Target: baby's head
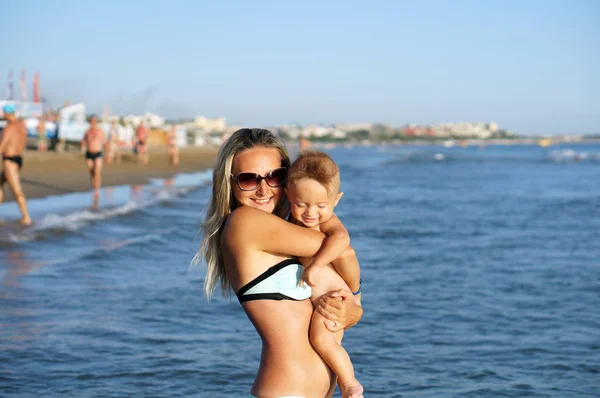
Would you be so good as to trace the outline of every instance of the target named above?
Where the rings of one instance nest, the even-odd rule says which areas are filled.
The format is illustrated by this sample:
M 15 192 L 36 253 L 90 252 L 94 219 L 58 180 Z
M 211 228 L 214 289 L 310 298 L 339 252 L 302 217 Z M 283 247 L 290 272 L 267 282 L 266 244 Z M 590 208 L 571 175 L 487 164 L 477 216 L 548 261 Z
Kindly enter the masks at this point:
M 285 191 L 291 206 L 291 213 L 295 220 L 302 223 L 305 227 L 313 228 L 329 220 L 332 216 L 335 208 L 343 194 L 340 190 L 340 176 L 339 169 L 335 162 L 326 153 L 315 151 L 307 151 L 300 154 L 289 169 Z

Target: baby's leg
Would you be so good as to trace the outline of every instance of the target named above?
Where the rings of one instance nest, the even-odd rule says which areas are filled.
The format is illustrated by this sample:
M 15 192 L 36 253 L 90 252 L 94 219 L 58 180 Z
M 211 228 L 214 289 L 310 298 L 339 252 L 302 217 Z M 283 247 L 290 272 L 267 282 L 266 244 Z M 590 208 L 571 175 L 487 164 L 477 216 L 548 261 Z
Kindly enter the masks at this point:
M 323 359 L 338 377 L 343 397 L 357 398 L 362 397 L 363 387 L 355 377 L 354 370 L 351 360 L 348 354 L 341 344 L 343 336 L 343 330 L 335 333 L 330 332 L 325 326 L 325 322 L 329 322 L 319 312 L 315 310 L 312 317 L 310 329 L 310 342 Z M 316 287 L 313 288 L 313 304 L 317 303 L 321 296 L 332 290 L 343 289 L 348 289 L 342 278 L 330 267 L 324 267 L 319 274 L 319 279 Z

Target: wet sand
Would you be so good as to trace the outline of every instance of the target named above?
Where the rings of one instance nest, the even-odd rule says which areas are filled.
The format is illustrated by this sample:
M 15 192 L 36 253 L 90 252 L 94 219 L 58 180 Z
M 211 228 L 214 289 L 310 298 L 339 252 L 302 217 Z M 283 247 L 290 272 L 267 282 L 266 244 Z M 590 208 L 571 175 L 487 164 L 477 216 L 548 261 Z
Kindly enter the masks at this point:
M 24 152 L 24 164 L 21 173 L 21 179 L 26 198 L 37 198 L 74 192 L 83 192 L 92 190 L 91 182 L 84 155 L 79 153 L 57 153 L 53 152 L 41 153 L 33 151 Z M 180 149 L 180 166 L 169 166 L 166 149 L 160 148 L 150 150 L 150 161 L 148 165 L 138 165 L 132 153 L 123 154 L 121 163 L 115 164 L 104 164 L 102 176 L 102 186 L 135 185 L 148 183 L 150 178 L 168 178 L 180 173 L 188 173 L 201 171 L 212 167 L 219 147 L 189 147 Z M 14 200 L 12 192 L 6 183 L 4 186 L 5 202 Z

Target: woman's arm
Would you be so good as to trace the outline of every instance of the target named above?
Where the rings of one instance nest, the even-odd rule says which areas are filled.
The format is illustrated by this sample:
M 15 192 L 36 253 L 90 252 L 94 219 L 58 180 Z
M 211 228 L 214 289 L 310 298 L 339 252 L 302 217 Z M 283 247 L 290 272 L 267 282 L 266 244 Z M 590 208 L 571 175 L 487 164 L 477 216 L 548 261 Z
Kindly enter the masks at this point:
M 228 217 L 222 236 L 232 245 L 238 245 L 246 248 L 251 247 L 257 250 L 284 255 L 298 257 L 312 257 L 318 252 L 325 238 L 324 233 L 295 225 L 273 214 L 247 206 L 241 206 L 233 211 Z
M 326 236 L 321 232 L 298 226 L 267 212 L 246 206 L 241 206 L 233 211 L 228 217 L 222 237 L 228 241 L 230 245 L 242 248 L 253 247 L 258 250 L 298 257 L 312 257 L 318 252 Z M 361 296 L 357 296 L 356 302 L 351 292 L 341 289 L 329 293 L 323 297 L 317 309 L 326 318 L 331 321 L 326 323 L 326 327 L 333 332 L 352 327 L 362 318 L 363 310 L 359 304 Z

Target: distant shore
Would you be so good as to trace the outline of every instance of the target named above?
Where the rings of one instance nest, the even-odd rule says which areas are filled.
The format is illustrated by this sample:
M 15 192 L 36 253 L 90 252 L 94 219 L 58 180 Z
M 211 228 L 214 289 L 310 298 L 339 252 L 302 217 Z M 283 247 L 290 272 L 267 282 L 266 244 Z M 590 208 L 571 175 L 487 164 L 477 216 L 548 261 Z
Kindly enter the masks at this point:
M 83 154 L 71 152 L 58 153 L 54 152 L 41 153 L 36 151 L 25 151 L 24 156 L 24 164 L 21 174 L 23 188 L 27 198 L 35 198 L 77 192 L 91 191 L 92 189 L 88 171 Z M 219 148 L 214 146 L 180 148 L 180 165 L 176 167 L 168 164 L 168 158 L 165 148 L 150 149 L 150 164 L 146 166 L 137 164 L 133 154 L 129 153 L 123 154 L 121 163 L 104 165 L 102 186 L 132 185 L 147 184 L 150 178 L 168 178 L 180 173 L 187 173 L 196 172 L 212 168 Z M 475 140 L 473 139 L 459 140 L 448 139 L 445 143 L 451 142 L 457 145 L 479 146 L 500 145 L 538 145 L 538 139 Z M 370 145 L 399 145 L 403 146 L 420 145 L 444 145 L 444 141 L 413 140 L 415 141 L 381 142 L 374 142 Z M 588 140 L 568 142 L 553 142 L 552 145 L 569 144 L 598 144 L 600 140 L 592 140 Z M 362 145 L 359 143 L 338 143 L 314 142 L 315 147 L 331 145 Z M 5 201 L 13 201 L 14 197 L 6 183 L 4 189 Z M 291 150 L 296 142 L 289 142 L 287 147 Z
M 68 152 L 63 153 L 27 151 L 23 154 L 24 164 L 21 173 L 21 179 L 24 192 L 28 199 L 78 192 L 92 191 L 89 174 L 83 154 Z M 219 147 L 188 147 L 180 149 L 180 163 L 178 167 L 169 165 L 165 148 L 150 149 L 150 165 L 139 165 L 131 153 L 123 154 L 121 163 L 104 165 L 102 175 L 103 179 L 102 186 L 135 185 L 148 183 L 150 178 L 168 178 L 180 173 L 192 173 L 212 168 Z M 14 201 L 14 196 L 6 183 L 4 189 L 5 201 Z
M 555 139 L 550 137 L 548 138 L 534 138 L 486 139 L 464 138 L 443 138 L 427 139 L 423 138 L 403 139 L 371 140 L 367 139 L 359 141 L 331 140 L 324 140 L 320 139 L 312 140 L 312 145 L 326 145 L 330 144 L 341 145 L 382 145 L 399 146 L 446 145 L 451 144 L 471 146 L 489 146 L 496 145 L 500 146 L 519 145 L 540 145 L 540 142 L 548 142 L 549 145 L 559 145 L 570 144 L 577 145 L 600 144 L 600 138 L 573 139 L 569 140 L 563 139 Z

